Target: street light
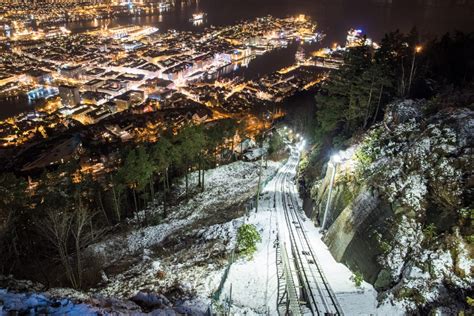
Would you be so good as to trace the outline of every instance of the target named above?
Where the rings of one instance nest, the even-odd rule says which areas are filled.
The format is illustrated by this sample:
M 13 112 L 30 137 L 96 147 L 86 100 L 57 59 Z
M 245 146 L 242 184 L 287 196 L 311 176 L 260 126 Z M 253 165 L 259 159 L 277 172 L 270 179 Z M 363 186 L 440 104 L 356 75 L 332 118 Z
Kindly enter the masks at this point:
M 339 154 L 335 154 L 331 157 L 331 161 L 336 162 L 334 163 L 338 163 L 342 162 L 342 158 Z
M 264 153 L 263 148 L 263 142 L 264 142 L 267 131 L 264 131 L 262 135 L 261 150 L 261 155 L 260 166 L 258 182 L 257 190 L 256 205 L 255 211 L 258 212 L 259 201 L 260 197 L 261 187 L 260 189 L 261 184 L 261 180 L 262 178 Z
M 305 142 L 304 138 L 301 142 L 300 147 L 299 145 L 299 150 L 302 151 L 304 147 L 306 142 Z
M 333 188 L 337 166 L 339 164 L 343 162 L 343 157 L 341 157 L 341 155 L 336 153 L 332 156 L 331 157 L 329 163 L 328 161 L 328 166 L 331 165 L 333 169 L 329 187 L 329 191 L 325 209 L 323 217 L 323 222 L 320 230 L 324 230 L 325 228 L 328 213 L 330 209 L 330 205 L 332 192 Z
M 410 93 L 412 81 L 413 76 L 414 72 L 415 62 L 416 58 L 416 54 L 420 53 L 422 50 L 422 46 L 418 45 L 417 45 L 414 50 L 412 62 L 410 74 L 408 87 L 407 94 L 407 95 Z

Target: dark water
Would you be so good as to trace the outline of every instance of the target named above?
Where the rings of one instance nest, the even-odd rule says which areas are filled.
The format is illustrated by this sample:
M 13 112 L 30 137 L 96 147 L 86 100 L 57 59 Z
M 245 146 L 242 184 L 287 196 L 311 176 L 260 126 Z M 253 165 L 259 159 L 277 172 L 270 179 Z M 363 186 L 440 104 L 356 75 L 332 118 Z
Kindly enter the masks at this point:
M 270 14 L 277 17 L 284 17 L 289 15 L 304 14 L 311 16 L 313 20 L 317 22 L 320 28 L 327 36 L 323 45 L 329 45 L 334 42 L 343 43 L 348 29 L 353 28 L 359 28 L 375 40 L 379 40 L 386 32 L 398 29 L 405 32 L 416 26 L 423 38 L 430 38 L 453 30 L 474 31 L 474 4 L 459 5 L 455 3 L 463 1 L 447 0 L 196 0 L 176 1 L 175 5 L 169 11 L 154 15 L 148 16 L 119 17 L 112 20 L 99 20 L 69 23 L 64 26 L 75 32 L 81 32 L 100 27 L 106 24 L 110 27 L 132 24 L 158 26 L 162 32 L 170 29 L 200 31 L 211 25 L 219 26 L 233 24 L 243 20 L 249 20 L 262 16 Z M 252 60 L 248 67 L 239 67 L 234 73 L 249 79 L 253 79 L 261 75 L 272 72 L 293 63 L 297 46 L 291 45 L 286 49 L 281 49 L 264 55 Z M 20 100 L 10 100 L 6 102 L 0 101 L 0 118 L 7 117 L 29 109 L 33 106 Z M 197 26 L 189 21 L 193 13 L 199 11 L 207 13 L 205 23 Z
M 228 76 L 238 76 L 248 80 L 255 80 L 263 75 L 275 72 L 289 66 L 294 65 L 296 58 L 296 54 L 299 46 L 303 46 L 303 52 L 313 52 L 316 48 L 321 47 L 321 43 L 306 43 L 294 42 L 283 48 L 279 48 L 266 53 L 262 56 L 258 56 L 250 61 L 250 63 L 246 66 L 242 66 L 228 74 Z
M 0 119 L 4 119 L 18 114 L 24 112 L 33 111 L 35 103 L 28 100 L 28 98 L 25 94 L 20 96 L 4 98 L 0 98 Z
M 447 0 L 197 0 L 189 1 L 177 1 L 170 11 L 152 16 L 132 17 L 122 17 L 106 22 L 113 26 L 128 24 L 142 24 L 157 25 L 162 31 L 172 28 L 180 30 L 198 30 L 210 25 L 228 25 L 240 21 L 270 14 L 279 17 L 298 14 L 305 14 L 311 16 L 319 25 L 321 30 L 326 32 L 328 41 L 343 41 L 348 28 L 359 28 L 376 40 L 380 39 L 386 32 L 398 29 L 402 31 L 407 31 L 416 26 L 423 37 L 432 37 L 450 31 L 458 30 L 467 31 L 474 31 L 474 4 L 468 0 L 463 1 Z M 66 26 L 75 31 L 80 31 L 102 25 L 105 21 L 90 21 L 81 23 L 72 23 Z M 194 26 L 189 20 L 192 14 L 198 11 L 207 12 L 207 18 L 204 24 L 200 26 Z M 472 4 L 455 4 L 464 2 Z

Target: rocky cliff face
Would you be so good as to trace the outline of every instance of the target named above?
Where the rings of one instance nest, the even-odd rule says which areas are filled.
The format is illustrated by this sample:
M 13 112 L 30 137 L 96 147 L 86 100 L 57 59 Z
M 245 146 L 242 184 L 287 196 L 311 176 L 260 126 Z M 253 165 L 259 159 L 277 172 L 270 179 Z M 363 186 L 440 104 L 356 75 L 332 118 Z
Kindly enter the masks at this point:
M 408 311 L 428 310 L 437 307 L 447 307 L 458 310 L 469 310 L 467 297 L 472 295 L 474 281 L 473 240 L 473 184 L 474 112 L 467 108 L 446 109 L 431 116 L 422 115 L 424 108 L 430 105 L 426 101 L 397 101 L 389 106 L 383 122 L 370 130 L 361 140 L 355 141 L 353 146 L 339 154 L 343 159 L 337 163 L 330 161 L 322 178 L 313 182 L 311 186 L 311 197 L 314 201 L 312 215 L 315 222 L 323 222 L 326 207 L 326 242 L 335 258 L 345 263 L 354 271 L 358 271 L 381 292 L 381 297 L 404 301 Z M 330 186 L 333 175 L 333 188 L 331 193 Z

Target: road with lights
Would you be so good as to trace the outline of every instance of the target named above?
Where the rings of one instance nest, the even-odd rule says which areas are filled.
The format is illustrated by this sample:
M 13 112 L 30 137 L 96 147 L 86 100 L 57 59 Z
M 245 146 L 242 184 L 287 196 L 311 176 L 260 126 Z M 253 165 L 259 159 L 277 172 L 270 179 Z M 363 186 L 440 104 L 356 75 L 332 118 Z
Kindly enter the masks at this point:
M 278 310 L 280 315 L 342 315 L 342 311 L 318 262 L 317 255 L 313 250 L 304 227 L 305 216 L 301 214 L 302 210 L 298 203 L 295 182 L 296 169 L 300 158 L 301 143 L 295 146 L 291 146 L 291 155 L 286 164 L 277 175 L 275 183 L 274 206 L 277 213 L 278 223 L 277 260 L 278 280 Z

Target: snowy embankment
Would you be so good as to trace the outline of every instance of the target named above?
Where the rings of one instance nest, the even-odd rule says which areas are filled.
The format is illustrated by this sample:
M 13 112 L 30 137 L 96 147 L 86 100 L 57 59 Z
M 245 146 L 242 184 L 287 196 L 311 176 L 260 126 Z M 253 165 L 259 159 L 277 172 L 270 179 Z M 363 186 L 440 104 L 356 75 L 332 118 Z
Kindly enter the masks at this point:
M 112 263 L 128 255 L 135 255 L 139 252 L 163 241 L 167 236 L 190 225 L 199 220 L 213 215 L 220 216 L 227 207 L 245 202 L 255 194 L 258 181 L 259 163 L 239 161 L 206 171 L 205 186 L 205 191 L 197 194 L 176 206 L 171 207 L 168 211 L 169 215 L 164 222 L 158 225 L 143 228 L 133 229 L 129 232 L 108 239 L 93 246 L 92 252 L 103 257 L 107 262 Z M 268 167 L 263 169 L 263 180 L 275 173 L 279 165 L 278 163 L 269 162 Z M 152 217 L 163 212 L 162 206 L 155 206 L 147 209 L 148 216 Z M 195 185 L 197 177 L 197 171 L 189 176 L 190 186 Z M 178 194 L 182 195 L 185 186 L 181 183 L 178 187 Z
M 104 283 L 96 289 L 102 294 L 108 296 L 128 297 L 137 291 L 144 288 L 161 293 L 179 288 L 181 298 L 186 297 L 190 299 L 195 296 L 209 297 L 219 284 L 225 258 L 235 246 L 236 231 L 242 222 L 238 218 L 244 214 L 246 203 L 254 197 L 258 183 L 259 163 L 245 162 L 238 161 L 206 172 L 206 180 L 205 191 L 197 194 L 169 210 L 169 215 L 163 223 L 159 225 L 133 230 L 125 235 L 115 237 L 94 246 L 94 252 L 113 262 L 119 262 L 127 257 L 134 256 L 134 263 L 123 272 L 113 276 L 104 276 Z M 277 172 L 280 163 L 269 162 L 267 168 L 263 168 L 262 182 L 269 179 Z M 149 217 L 161 212 L 161 207 L 147 210 Z M 189 183 L 195 185 L 197 177 L 195 173 L 189 176 Z M 184 194 L 184 184 L 180 183 L 176 189 L 179 194 Z
M 206 311 L 210 302 L 209 298 L 219 285 L 227 256 L 235 248 L 237 228 L 242 224 L 241 216 L 245 213 L 245 205 L 255 196 L 260 166 L 260 162 L 244 162 L 240 161 L 206 171 L 206 185 L 204 191 L 193 195 L 187 200 L 169 208 L 167 218 L 158 225 L 142 228 L 132 220 L 128 231 L 108 238 L 89 248 L 90 255 L 102 258 L 111 269 L 104 268 L 101 284 L 86 293 L 74 291 L 70 289 L 52 289 L 45 293 L 22 294 L 4 290 L 0 294 L 0 311 L 46 312 L 72 315 L 99 314 L 114 312 L 138 315 L 143 311 L 171 311 L 186 310 L 193 315 L 198 315 Z M 142 295 L 154 295 L 151 300 L 160 302 L 153 308 L 143 308 L 144 304 L 130 300 L 141 291 Z M 269 161 L 268 167 L 263 168 L 262 183 L 270 179 L 282 164 Z M 156 205 L 147 209 L 147 216 L 161 215 L 163 211 L 162 207 Z M 192 173 L 189 178 L 190 185 L 195 191 L 197 175 Z M 184 193 L 184 182 L 179 184 L 175 190 L 180 194 Z M 122 271 L 113 271 L 117 267 L 122 267 Z
M 276 315 L 276 310 L 277 288 L 276 255 L 274 245 L 276 237 L 276 216 L 273 206 L 273 195 L 268 189 L 274 187 L 274 179 L 265 188 L 262 193 L 258 213 L 253 209 L 249 215 L 242 219 L 247 223 L 255 225 L 260 234 L 262 241 L 257 244 L 257 250 L 250 261 L 245 258 L 239 258 L 231 267 L 222 294 L 220 298 L 222 302 L 229 299 L 232 299 L 232 309 L 237 315 L 247 313 L 247 315 L 258 314 L 265 314 Z

